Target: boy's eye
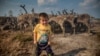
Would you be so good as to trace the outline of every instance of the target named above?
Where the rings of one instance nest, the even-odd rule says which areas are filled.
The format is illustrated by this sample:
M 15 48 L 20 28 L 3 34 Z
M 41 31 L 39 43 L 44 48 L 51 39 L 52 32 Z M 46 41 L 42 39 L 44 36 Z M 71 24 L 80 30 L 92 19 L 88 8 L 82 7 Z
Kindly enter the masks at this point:
M 48 21 L 46 20 L 41 20 L 44 21 Z

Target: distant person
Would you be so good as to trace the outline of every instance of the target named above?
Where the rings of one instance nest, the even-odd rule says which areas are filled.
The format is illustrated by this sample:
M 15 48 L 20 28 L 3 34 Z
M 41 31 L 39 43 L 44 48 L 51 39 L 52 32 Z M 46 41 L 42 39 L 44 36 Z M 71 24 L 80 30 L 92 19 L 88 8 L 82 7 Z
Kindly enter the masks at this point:
M 51 27 L 48 23 L 48 21 L 49 19 L 47 14 L 45 13 L 40 13 L 39 16 L 39 22 L 35 27 L 33 32 L 34 36 L 34 43 L 36 46 L 36 56 L 40 56 L 40 55 L 43 49 L 44 50 L 46 51 L 48 56 L 54 56 L 54 54 L 51 48 L 50 43 L 51 35 L 52 31 L 51 33 Z

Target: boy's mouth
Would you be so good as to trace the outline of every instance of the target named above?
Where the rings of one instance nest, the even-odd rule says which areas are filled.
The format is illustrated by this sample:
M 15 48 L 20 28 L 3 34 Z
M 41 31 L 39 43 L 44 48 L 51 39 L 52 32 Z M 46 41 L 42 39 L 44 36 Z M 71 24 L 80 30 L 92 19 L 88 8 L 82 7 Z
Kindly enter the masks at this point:
M 44 21 L 43 24 L 47 24 L 48 23 Z

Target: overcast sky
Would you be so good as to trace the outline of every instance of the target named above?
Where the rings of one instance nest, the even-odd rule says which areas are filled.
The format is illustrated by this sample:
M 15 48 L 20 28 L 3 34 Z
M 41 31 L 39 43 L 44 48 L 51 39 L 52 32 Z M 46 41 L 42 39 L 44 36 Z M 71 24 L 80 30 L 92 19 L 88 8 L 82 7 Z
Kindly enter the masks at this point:
M 56 11 L 60 11 L 64 9 L 68 9 L 68 13 L 71 9 L 74 9 L 75 12 L 80 13 L 87 13 L 91 15 L 92 16 L 97 17 L 95 18 L 100 18 L 100 0 L 0 0 L 0 16 L 4 16 L 6 14 L 7 16 L 10 9 L 11 11 L 12 9 L 13 13 L 14 16 L 18 16 L 18 13 L 19 15 L 21 10 L 24 14 L 25 13 L 21 7 L 20 9 L 20 4 L 25 4 L 26 6 L 26 10 L 27 8 L 28 13 L 31 13 L 32 8 L 34 8 L 34 11 L 38 13 L 43 12 L 49 13 L 50 15 L 51 11 L 51 10 L 56 13 L 58 12 Z

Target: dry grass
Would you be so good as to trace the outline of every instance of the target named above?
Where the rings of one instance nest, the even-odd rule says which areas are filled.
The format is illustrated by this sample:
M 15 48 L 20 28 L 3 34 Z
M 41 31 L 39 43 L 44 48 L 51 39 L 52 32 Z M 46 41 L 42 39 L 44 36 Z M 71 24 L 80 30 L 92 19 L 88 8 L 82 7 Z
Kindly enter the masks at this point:
M 51 44 L 53 51 L 56 55 L 57 56 L 65 56 L 63 55 L 67 56 L 65 55 L 70 56 L 70 55 L 75 56 L 98 56 L 100 51 L 100 40 L 99 42 L 100 38 L 100 33 L 97 33 L 97 35 L 92 35 L 90 36 L 86 33 L 82 33 L 84 34 L 70 35 L 69 35 L 65 37 L 62 36 L 62 34 L 57 35 L 59 34 L 57 34 L 52 37 L 52 41 Z M 17 32 L 8 31 L 0 33 L 0 56 L 30 56 L 34 55 L 35 46 L 33 45 L 33 41 L 32 37 L 31 32 L 21 33 L 19 31 Z

